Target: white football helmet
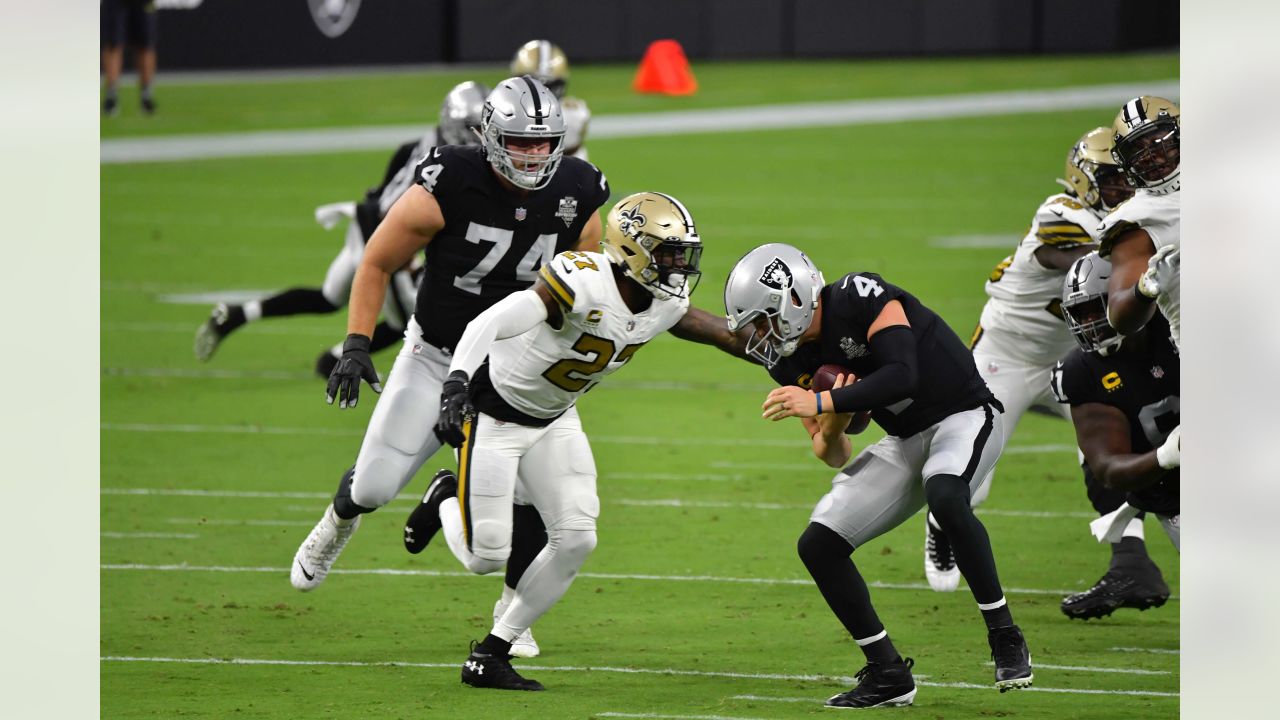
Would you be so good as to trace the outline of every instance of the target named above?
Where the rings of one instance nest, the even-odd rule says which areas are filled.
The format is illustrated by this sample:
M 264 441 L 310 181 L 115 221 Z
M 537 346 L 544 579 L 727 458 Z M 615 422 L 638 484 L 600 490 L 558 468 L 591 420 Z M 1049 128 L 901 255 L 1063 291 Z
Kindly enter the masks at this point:
M 799 339 L 812 324 L 822 288 L 825 284 L 823 275 L 803 252 L 792 246 L 781 243 L 770 243 L 754 249 L 741 258 L 731 271 L 725 287 L 725 303 L 729 329 L 734 330 L 752 323 L 757 329 L 748 341 L 746 351 L 771 368 L 780 358 L 795 353 Z
M 621 267 L 626 275 L 642 285 L 658 299 L 687 298 L 695 288 L 701 275 L 699 267 L 703 247 L 692 217 L 684 205 L 671 196 L 655 192 L 642 192 L 625 197 L 614 206 L 608 215 L 601 247 L 611 262 Z
M 441 107 L 437 128 L 440 145 L 476 145 L 480 143 L 479 131 L 482 111 L 489 89 L 483 85 L 473 81 L 467 81 L 457 85 L 446 94 Z
M 1118 347 L 1123 339 L 1116 329 L 1110 325 L 1107 315 L 1108 295 L 1108 283 L 1113 269 L 1110 261 L 1099 256 L 1095 250 L 1079 258 L 1072 264 L 1065 277 L 1061 308 L 1069 329 L 1082 350 L 1107 355 Z
M 562 159 L 565 124 L 560 103 L 544 85 L 532 77 L 527 75 L 505 79 L 487 97 L 481 116 L 481 140 L 489 162 L 497 172 L 519 187 L 535 191 L 550 183 Z M 509 139 L 547 139 L 551 145 L 549 154 L 529 153 L 508 147 Z
M 1180 112 L 1178 106 L 1167 99 L 1151 96 L 1141 96 L 1126 103 L 1117 115 L 1113 124 L 1115 146 L 1112 152 L 1113 158 L 1124 170 L 1131 184 L 1155 194 L 1165 194 L 1180 190 Z
M 516 76 L 528 74 L 541 82 L 559 99 L 563 99 L 567 90 L 567 84 L 569 77 L 569 64 L 566 54 L 555 44 L 545 39 L 529 40 L 517 50 L 510 64 L 510 72 Z

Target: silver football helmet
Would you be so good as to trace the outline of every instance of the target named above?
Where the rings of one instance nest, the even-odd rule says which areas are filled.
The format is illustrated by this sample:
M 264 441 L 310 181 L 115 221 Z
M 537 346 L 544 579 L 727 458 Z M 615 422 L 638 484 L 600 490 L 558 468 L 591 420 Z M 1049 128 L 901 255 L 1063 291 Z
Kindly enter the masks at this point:
M 561 162 L 566 126 L 559 101 L 543 84 L 526 75 L 505 79 L 487 96 L 481 116 L 481 140 L 489 162 L 498 173 L 520 188 L 535 190 L 547 186 Z M 511 144 L 545 139 L 551 144 L 548 153 L 529 153 Z
M 481 114 L 489 89 L 482 84 L 472 81 L 467 81 L 457 85 L 447 93 L 441 106 L 437 128 L 439 144 L 448 145 L 476 145 L 480 143 L 479 131 L 481 120 Z
M 1101 258 L 1095 250 L 1077 259 L 1068 270 L 1064 283 L 1061 308 L 1069 329 L 1082 350 L 1107 355 L 1121 345 L 1122 337 L 1110 324 L 1107 317 L 1108 284 L 1112 271 L 1112 266 L 1109 260 Z
M 730 272 L 725 289 L 725 303 L 729 329 L 734 331 L 746 325 L 754 325 L 756 330 L 748 341 L 746 351 L 770 368 L 780 359 L 795 352 L 799 339 L 812 324 L 821 291 L 825 282 L 822 274 L 805 254 L 797 248 L 783 243 L 770 243 L 754 249 L 741 258 Z

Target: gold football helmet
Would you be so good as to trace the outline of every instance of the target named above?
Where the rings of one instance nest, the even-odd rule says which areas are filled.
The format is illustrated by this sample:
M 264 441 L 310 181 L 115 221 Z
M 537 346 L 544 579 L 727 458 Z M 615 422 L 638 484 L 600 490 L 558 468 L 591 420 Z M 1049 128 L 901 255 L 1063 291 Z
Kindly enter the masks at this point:
M 1068 152 L 1065 168 L 1065 179 L 1058 180 L 1069 192 L 1094 209 L 1108 212 L 1133 194 L 1133 189 L 1129 185 L 1121 168 L 1112 156 L 1114 145 L 1112 128 L 1097 127 L 1083 135 Z
M 642 285 L 658 299 L 688 298 L 700 278 L 700 260 L 702 245 L 691 215 L 685 207 L 673 197 L 658 192 L 642 192 L 625 197 L 614 206 L 608 215 L 601 247 L 611 262 L 621 267 L 626 275 Z
M 563 99 L 566 91 L 569 74 L 569 64 L 565 53 L 555 44 L 547 40 L 540 39 L 527 41 L 517 50 L 510 64 L 510 70 L 513 75 L 530 75 L 544 84 L 559 99 Z
M 1126 103 L 1117 115 L 1113 124 L 1114 138 L 1113 158 L 1124 170 L 1131 184 L 1157 194 L 1163 194 L 1180 190 L 1180 112 L 1178 106 L 1167 99 L 1151 96 L 1141 96 Z

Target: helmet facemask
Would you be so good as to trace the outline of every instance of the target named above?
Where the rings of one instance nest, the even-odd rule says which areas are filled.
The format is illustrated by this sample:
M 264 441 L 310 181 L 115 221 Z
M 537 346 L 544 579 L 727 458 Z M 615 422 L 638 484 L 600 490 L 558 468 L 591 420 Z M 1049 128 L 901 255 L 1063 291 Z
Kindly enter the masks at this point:
M 518 187 L 528 190 L 538 190 L 549 184 L 562 159 L 565 126 L 559 103 L 545 86 L 529 76 L 505 80 L 490 94 L 485 103 L 481 121 L 481 140 L 491 166 L 501 175 Z M 532 152 L 524 149 L 531 144 L 548 145 L 549 150 Z
M 1110 323 L 1107 316 L 1108 302 L 1108 285 L 1111 272 L 1110 261 L 1102 259 L 1095 251 L 1082 256 L 1073 263 L 1065 279 L 1061 309 L 1069 329 L 1080 348 L 1086 352 L 1096 352 L 1105 357 L 1121 345 L 1123 338 Z
M 734 331 L 749 324 L 754 326 L 754 332 L 747 342 L 746 352 L 769 367 L 796 351 L 800 339 L 811 327 L 824 281 L 821 274 L 801 251 L 788 245 L 773 243 L 755 249 L 742 258 L 733 269 L 726 284 L 725 299 L 729 330 Z
M 1123 168 L 1130 183 L 1134 186 L 1155 194 L 1165 194 L 1180 190 L 1180 111 L 1175 104 L 1163 98 L 1144 96 L 1130 101 L 1124 105 L 1113 123 L 1114 137 L 1113 159 Z
M 623 198 L 610 210 L 602 248 L 611 261 L 621 266 L 626 275 L 643 286 L 659 300 L 690 297 L 701 277 L 700 262 L 703 247 L 688 210 L 671 196 L 653 192 L 642 192 Z

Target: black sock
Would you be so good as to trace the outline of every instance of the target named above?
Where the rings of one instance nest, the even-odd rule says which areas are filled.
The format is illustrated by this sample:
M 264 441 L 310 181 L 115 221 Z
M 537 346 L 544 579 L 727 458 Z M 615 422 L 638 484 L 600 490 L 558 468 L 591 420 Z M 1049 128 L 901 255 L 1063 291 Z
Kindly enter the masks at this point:
M 301 314 L 326 314 L 335 312 L 338 308 L 329 302 L 320 289 L 310 288 L 294 288 L 262 300 L 261 305 L 263 317 L 283 316 Z
M 981 609 L 982 614 L 987 627 L 990 630 L 1007 627 L 1014 625 L 1013 619 L 1007 603 L 1002 603 L 1000 606 L 992 609 Z
M 935 475 L 926 480 L 925 491 L 929 509 L 938 525 L 947 535 L 952 546 L 958 568 L 966 580 L 977 602 L 981 604 L 990 604 L 999 601 L 1003 596 L 987 531 L 971 510 L 968 484 L 960 477 L 953 475 Z
M 886 632 L 871 603 L 867 586 L 851 559 L 853 548 L 834 531 L 818 523 L 810 523 L 798 541 L 797 550 L 806 567 L 834 614 L 855 640 L 866 640 Z M 881 638 L 860 647 L 870 662 L 894 662 L 899 656 L 887 634 Z
M 1112 554 L 1109 567 L 1113 568 L 1123 565 L 1145 564 L 1151 561 L 1143 539 L 1135 537 L 1123 537 L 1121 541 L 1110 545 Z
M 507 562 L 505 574 L 505 585 L 510 588 L 516 588 L 522 576 L 532 562 L 547 544 L 547 533 L 540 514 L 534 506 L 513 505 L 512 543 L 511 552 Z
M 489 634 L 477 645 L 476 649 L 487 654 L 502 657 L 510 657 L 511 643 L 493 635 Z
M 351 486 L 354 474 L 354 465 L 343 474 L 333 502 L 335 514 L 340 518 L 347 520 L 353 519 L 359 515 L 372 512 L 375 508 L 369 508 L 356 504 L 351 498 Z
M 384 321 L 378 323 L 375 327 L 373 335 L 371 339 L 370 352 L 372 353 L 393 345 L 404 340 L 404 331 L 394 329 Z

